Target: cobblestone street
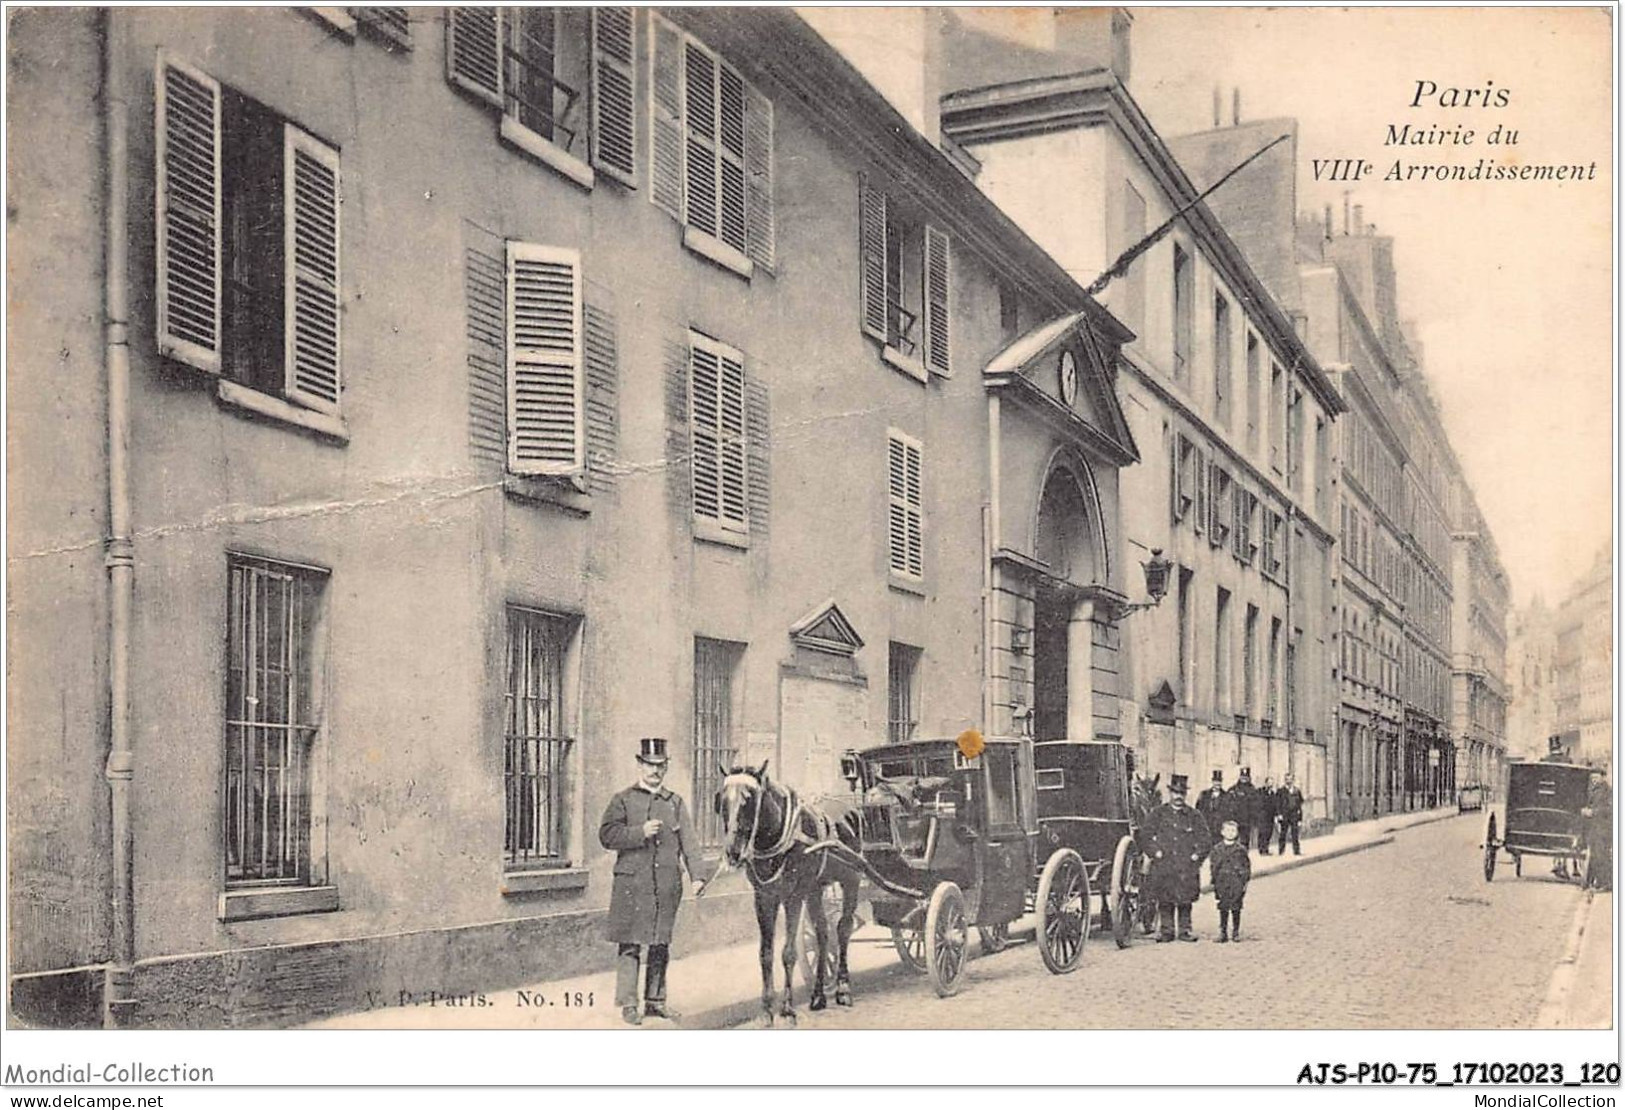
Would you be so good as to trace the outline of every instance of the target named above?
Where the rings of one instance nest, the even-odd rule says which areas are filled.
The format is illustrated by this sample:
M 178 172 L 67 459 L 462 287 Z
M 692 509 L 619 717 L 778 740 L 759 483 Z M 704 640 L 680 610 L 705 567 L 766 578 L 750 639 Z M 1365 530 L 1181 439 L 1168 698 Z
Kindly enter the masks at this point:
M 1544 861 L 1532 860 L 1518 879 L 1504 857 L 1492 885 L 1483 882 L 1480 815 L 1474 814 L 1402 831 L 1391 844 L 1259 880 L 1247 892 L 1242 944 L 1216 945 L 1217 910 L 1210 894 L 1197 904 L 1194 925 L 1202 943 L 1159 945 L 1139 937 L 1123 952 L 1100 932 L 1091 939 L 1080 968 L 1070 976 L 1050 976 L 1031 943 L 970 962 L 960 995 L 938 1000 L 925 979 L 891 980 L 883 992 L 859 993 L 855 1009 L 802 1015 L 802 1028 L 1058 1027 L 1063 1028 L 1526 1028 L 1535 1025 L 1554 972 L 1568 947 L 1582 894 L 1575 884 L 1557 882 Z M 1608 1011 L 1608 983 L 1593 972 L 1574 987 L 1574 1005 Z M 1607 906 L 1597 906 L 1596 927 L 1609 928 Z

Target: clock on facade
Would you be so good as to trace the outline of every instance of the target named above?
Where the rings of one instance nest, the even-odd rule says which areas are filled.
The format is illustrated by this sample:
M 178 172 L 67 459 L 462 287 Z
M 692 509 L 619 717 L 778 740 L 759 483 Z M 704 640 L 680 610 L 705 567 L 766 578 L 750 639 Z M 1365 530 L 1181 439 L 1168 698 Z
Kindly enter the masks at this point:
M 1060 356 L 1058 366 L 1059 390 L 1062 401 L 1069 406 L 1073 404 L 1076 395 L 1078 382 L 1077 367 L 1073 352 L 1065 349 Z

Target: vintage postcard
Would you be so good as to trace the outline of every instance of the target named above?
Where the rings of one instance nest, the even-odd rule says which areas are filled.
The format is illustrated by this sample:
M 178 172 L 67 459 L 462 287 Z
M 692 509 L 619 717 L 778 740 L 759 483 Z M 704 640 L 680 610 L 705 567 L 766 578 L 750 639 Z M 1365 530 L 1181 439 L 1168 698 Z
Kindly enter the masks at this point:
M 210 1061 L 213 1051 L 49 1055 L 45 1031 L 323 1030 L 323 1045 L 368 1031 L 954 1030 L 1101 1030 L 1189 1046 L 1193 1031 L 1355 1031 L 1362 1052 L 1237 1056 L 1211 1037 L 1171 1072 L 1107 1051 L 1081 1083 L 1617 1084 L 1613 892 L 1614 10 L 1606 7 L 144 7 L 7 7 L 6 938 L 10 1085 L 157 1087 L 279 1081 L 280 1051 Z M 1407 1051 L 1402 1032 L 1572 1030 L 1539 1052 Z M 534 1082 L 535 1039 L 494 1056 L 479 1082 Z M 403 1083 L 452 1064 L 402 1053 L 386 1066 Z

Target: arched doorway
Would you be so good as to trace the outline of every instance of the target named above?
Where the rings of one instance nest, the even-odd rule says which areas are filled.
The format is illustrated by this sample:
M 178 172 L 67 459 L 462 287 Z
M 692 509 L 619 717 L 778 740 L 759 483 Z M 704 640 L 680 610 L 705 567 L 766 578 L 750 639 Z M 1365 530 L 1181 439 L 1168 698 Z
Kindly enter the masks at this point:
M 1102 582 L 1106 569 L 1087 471 L 1080 472 L 1064 462 L 1050 468 L 1040 500 L 1035 531 L 1034 555 L 1048 567 L 1048 575 L 1039 582 L 1034 601 L 1033 672 L 1034 689 L 1033 732 L 1035 740 L 1089 739 L 1089 692 L 1092 612 L 1079 613 L 1079 588 Z M 1081 721 L 1086 734 L 1077 735 Z

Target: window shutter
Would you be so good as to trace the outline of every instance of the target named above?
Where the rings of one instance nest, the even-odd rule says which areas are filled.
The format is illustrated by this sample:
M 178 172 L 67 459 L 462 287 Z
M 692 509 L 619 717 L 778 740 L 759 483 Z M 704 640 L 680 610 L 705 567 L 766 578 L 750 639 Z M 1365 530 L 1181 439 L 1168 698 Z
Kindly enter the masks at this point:
M 221 280 L 222 254 L 221 91 L 218 83 L 202 72 L 160 52 L 155 77 L 156 101 L 156 140 L 157 334 L 160 353 L 212 373 L 221 372 Z
M 707 345 L 696 340 L 691 343 L 690 405 L 691 417 L 693 489 L 693 510 L 696 515 L 720 520 L 721 508 L 718 401 L 720 370 L 717 354 Z
M 926 363 L 931 371 L 946 375 L 951 374 L 950 351 L 950 241 L 947 234 L 927 225 L 925 233 L 924 271 Z
M 731 67 L 718 62 L 717 141 L 717 185 L 719 202 L 717 237 L 743 254 L 748 249 L 747 228 L 747 176 L 745 166 L 746 93 L 744 82 Z
M 650 53 L 650 200 L 676 218 L 681 219 L 684 208 L 684 61 L 682 34 L 658 15 L 652 15 Z
M 579 252 L 512 241 L 508 245 L 507 307 L 509 467 L 516 474 L 564 474 L 580 469 L 583 457 L 582 307 Z
M 354 7 L 347 9 L 355 19 L 388 42 L 405 49 L 410 49 L 411 43 L 410 27 L 411 23 L 410 10 L 406 7 L 393 7 L 373 6 L 369 7 Z
M 1181 517 L 1181 500 L 1179 455 L 1180 451 L 1180 436 L 1176 433 L 1170 437 L 1170 452 L 1169 456 L 1170 466 L 1170 506 L 1171 521 L 1177 524 Z
M 684 158 L 685 222 L 697 230 L 713 236 L 718 235 L 717 154 L 717 66 L 711 55 L 696 43 L 686 40 L 683 44 L 684 72 Z
M 744 529 L 747 519 L 747 492 L 745 425 L 745 387 L 743 362 L 739 357 L 722 354 L 719 358 L 719 413 L 721 420 L 720 454 L 721 520 L 728 526 Z
M 318 410 L 338 412 L 340 395 L 341 331 L 340 322 L 340 176 L 339 153 L 288 124 L 284 129 L 284 230 L 285 392 L 289 397 Z
M 503 105 L 503 42 L 501 9 L 493 7 L 448 7 L 447 11 L 447 55 L 448 77 L 450 81 L 502 109 Z
M 1200 534 L 1209 524 L 1209 503 L 1210 469 L 1206 452 L 1196 450 L 1195 455 L 1195 499 L 1193 529 Z
M 921 447 L 894 432 L 888 439 L 889 545 L 889 566 L 895 572 L 917 578 L 923 576 L 923 531 L 921 485 Z
M 859 214 L 860 234 L 860 273 L 862 308 L 862 325 L 864 333 L 884 344 L 887 338 L 886 195 L 870 186 L 866 178 L 859 176 L 860 196 Z
M 693 471 L 693 513 L 716 521 L 731 530 L 746 531 L 748 518 L 746 416 L 744 360 L 740 352 L 697 334 L 690 334 L 690 418 Z
M 776 251 L 776 229 L 774 209 L 773 170 L 774 119 L 772 102 L 754 88 L 747 86 L 745 109 L 745 162 L 747 197 L 747 253 L 754 263 L 770 271 L 774 268 Z
M 625 6 L 592 9 L 592 112 L 591 135 L 593 164 L 630 185 L 636 185 L 633 70 L 635 54 L 635 23 L 633 10 Z

